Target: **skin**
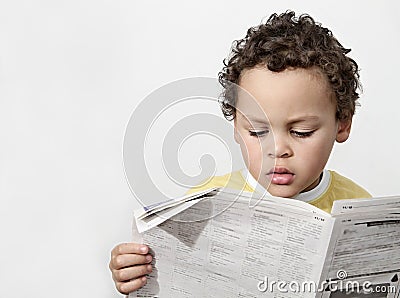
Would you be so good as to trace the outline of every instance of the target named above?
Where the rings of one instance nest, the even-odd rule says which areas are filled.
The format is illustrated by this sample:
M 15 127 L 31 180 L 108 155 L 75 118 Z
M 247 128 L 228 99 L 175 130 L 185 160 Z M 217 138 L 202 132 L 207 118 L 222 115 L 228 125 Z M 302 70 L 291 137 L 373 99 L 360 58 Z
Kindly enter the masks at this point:
M 151 273 L 153 267 L 149 264 L 152 260 L 152 257 L 149 253 L 149 247 L 143 244 L 131 243 L 122 243 L 113 248 L 111 255 L 111 259 L 109 265 L 115 285 L 118 291 L 123 294 L 128 294 L 140 288 L 146 284 L 147 280 L 146 274 Z
M 288 69 L 279 73 L 275 73 L 261 67 L 243 71 L 239 84 L 242 89 L 238 94 L 234 124 L 234 132 L 235 140 L 239 144 L 247 167 L 252 176 L 274 196 L 292 198 L 302 192 L 310 190 L 318 185 L 320 176 L 327 162 L 335 141 L 340 142 L 346 141 L 349 135 L 351 126 L 351 119 L 346 121 L 339 121 L 335 118 L 336 110 L 336 104 L 325 77 L 315 69 Z M 136 290 L 145 285 L 147 279 L 146 275 L 151 272 L 151 257 L 148 246 L 135 243 L 123 243 L 116 246 L 111 253 L 110 268 L 117 290 L 123 294 L 127 294 Z M 281 172 L 274 174 L 270 172 Z
M 340 142 L 346 141 L 350 134 L 351 120 L 341 121 L 336 120 L 336 104 L 325 77 L 317 69 L 288 69 L 278 73 L 270 71 L 263 67 L 257 67 L 243 72 L 239 84 L 241 88 L 236 105 L 236 117 L 234 121 L 235 130 L 235 140 L 240 146 L 246 165 L 253 177 L 273 195 L 288 198 L 292 198 L 302 192 L 309 191 L 318 185 L 321 174 L 328 160 L 335 141 Z

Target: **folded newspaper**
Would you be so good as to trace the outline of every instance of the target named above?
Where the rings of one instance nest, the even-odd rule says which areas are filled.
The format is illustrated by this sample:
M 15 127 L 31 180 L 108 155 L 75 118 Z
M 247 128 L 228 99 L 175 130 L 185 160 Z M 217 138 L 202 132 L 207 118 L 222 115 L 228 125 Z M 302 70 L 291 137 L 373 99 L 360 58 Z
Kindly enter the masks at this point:
M 302 201 L 272 197 L 262 197 L 254 193 L 216 188 L 143 208 L 135 212 L 135 223 L 133 227 L 134 241 L 149 244 L 153 257 L 153 271 L 149 276 L 147 284 L 128 297 L 339 297 L 399 298 L 400 256 L 400 197 L 342 200 L 335 201 L 330 214 Z

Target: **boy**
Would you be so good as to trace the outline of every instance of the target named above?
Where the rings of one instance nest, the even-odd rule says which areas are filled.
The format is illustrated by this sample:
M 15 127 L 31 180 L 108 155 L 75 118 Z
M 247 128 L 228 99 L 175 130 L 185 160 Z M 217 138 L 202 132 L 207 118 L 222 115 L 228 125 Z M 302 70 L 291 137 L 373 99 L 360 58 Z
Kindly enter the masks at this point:
M 249 29 L 245 38 L 236 42 L 218 78 L 225 89 L 223 96 L 222 109 L 225 117 L 229 120 L 234 120 L 234 133 L 236 142 L 240 145 L 247 169 L 245 173 L 239 171 L 220 177 L 214 177 L 206 185 L 196 189 L 227 185 L 231 187 L 252 191 L 261 187 L 267 190 L 270 195 L 303 200 L 329 212 L 335 199 L 342 199 L 371 197 L 365 190 L 350 180 L 334 172 L 324 169 L 335 141 L 340 143 L 346 141 L 349 136 L 358 94 L 359 83 L 358 67 L 355 61 L 345 55 L 351 50 L 343 48 L 328 29 L 322 27 L 306 14 L 296 18 L 294 12 L 289 11 L 280 15 L 273 14 L 265 24 Z M 146 274 L 151 273 L 151 256 L 146 245 L 131 243 L 124 243 L 113 248 L 110 266 L 117 289 L 126 294 L 143 286 L 146 282 Z M 240 88 L 231 88 L 237 84 Z

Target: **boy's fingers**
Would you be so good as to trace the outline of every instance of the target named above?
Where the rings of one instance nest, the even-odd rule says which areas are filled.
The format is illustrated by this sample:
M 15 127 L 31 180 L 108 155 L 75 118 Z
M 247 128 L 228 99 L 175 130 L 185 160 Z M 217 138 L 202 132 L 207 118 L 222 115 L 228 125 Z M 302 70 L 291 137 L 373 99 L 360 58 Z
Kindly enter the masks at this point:
M 152 257 L 150 254 L 146 255 L 128 254 L 123 254 L 125 255 L 120 255 L 114 256 L 111 258 L 109 266 L 111 270 L 118 270 L 125 267 L 150 263 L 152 261 Z
M 147 254 L 149 250 L 148 246 L 144 244 L 132 243 L 122 243 L 114 247 L 114 248 L 111 253 L 112 256 L 116 255 L 127 254 Z
M 135 267 L 124 268 L 119 270 L 115 270 L 112 272 L 113 278 L 115 282 L 121 282 L 128 281 L 134 279 L 136 279 L 147 274 L 151 273 L 152 269 L 152 267 L 149 263 L 148 265 L 134 266 Z
M 147 279 L 144 275 L 143 277 L 132 280 L 128 282 L 116 282 L 116 287 L 120 293 L 124 294 L 128 294 L 140 288 L 146 284 Z

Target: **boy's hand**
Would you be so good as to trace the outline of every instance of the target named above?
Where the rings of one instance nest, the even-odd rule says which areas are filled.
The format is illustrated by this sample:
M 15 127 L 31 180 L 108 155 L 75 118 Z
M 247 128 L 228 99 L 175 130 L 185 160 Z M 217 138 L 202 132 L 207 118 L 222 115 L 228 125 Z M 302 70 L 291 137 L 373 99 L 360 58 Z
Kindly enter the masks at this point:
M 131 243 L 122 243 L 113 248 L 109 265 L 115 285 L 118 291 L 123 294 L 128 294 L 140 288 L 146 284 L 147 277 L 145 275 L 150 273 L 152 270 L 152 265 L 148 263 L 152 262 L 152 257 L 149 253 L 149 247 L 143 244 Z

